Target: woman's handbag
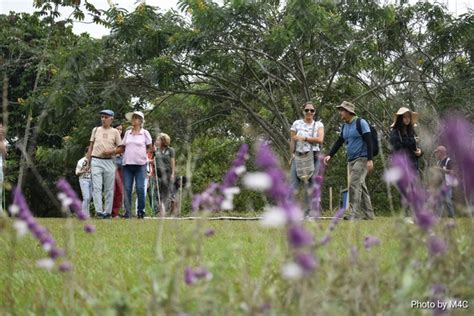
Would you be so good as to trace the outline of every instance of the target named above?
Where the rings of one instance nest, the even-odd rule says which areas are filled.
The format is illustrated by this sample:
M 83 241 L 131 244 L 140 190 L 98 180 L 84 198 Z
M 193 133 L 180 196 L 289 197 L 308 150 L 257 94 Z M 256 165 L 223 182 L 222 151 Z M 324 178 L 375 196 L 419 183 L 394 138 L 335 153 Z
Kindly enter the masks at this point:
M 296 174 L 299 179 L 303 181 L 307 181 L 311 178 L 313 174 L 315 169 L 314 166 L 314 151 L 310 151 L 305 153 L 300 153 L 296 152 L 295 154 L 294 161 L 296 169 Z
M 312 149 L 312 145 L 310 144 L 310 151 L 303 153 L 299 152 L 295 152 L 295 156 L 294 161 L 295 159 L 296 174 L 299 179 L 303 181 L 308 181 L 312 176 L 315 170 L 314 165 L 314 153 Z M 315 122 L 313 122 L 313 126 L 312 131 L 310 135 L 314 136 Z

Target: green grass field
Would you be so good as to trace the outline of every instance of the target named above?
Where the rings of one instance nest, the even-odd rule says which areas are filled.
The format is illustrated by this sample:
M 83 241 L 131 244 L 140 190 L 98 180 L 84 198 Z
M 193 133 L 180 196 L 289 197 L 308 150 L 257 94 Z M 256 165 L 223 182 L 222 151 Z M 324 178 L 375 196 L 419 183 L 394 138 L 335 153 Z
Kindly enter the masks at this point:
M 408 287 L 406 278 L 417 276 L 416 269 L 411 267 L 413 262 L 428 260 L 426 246 L 418 241 L 418 228 L 414 225 L 405 224 L 398 218 L 379 218 L 374 221 L 340 222 L 328 244 L 314 250 L 319 261 L 317 271 L 298 281 L 288 281 L 280 278 L 280 268 L 289 256 L 285 230 L 262 228 L 257 221 L 157 220 L 92 220 L 98 229 L 93 235 L 83 232 L 83 223 L 76 220 L 56 219 L 39 219 L 40 223 L 47 227 L 61 246 L 67 249 L 67 258 L 75 265 L 71 273 L 48 272 L 36 267 L 36 261 L 46 256 L 45 252 L 29 234 L 17 240 L 9 218 L 0 223 L 0 293 L 1 297 L 0 314 L 23 315 L 35 314 L 54 315 L 88 314 L 133 315 L 141 314 L 162 315 L 176 315 L 183 312 L 193 315 L 256 314 L 262 305 L 271 304 L 270 315 L 304 314 L 332 314 L 350 314 L 354 311 L 352 305 L 359 302 L 368 306 L 355 308 L 361 313 L 384 312 L 395 315 L 399 312 L 410 311 L 410 294 L 414 300 L 426 297 L 423 287 L 426 282 L 416 283 Z M 461 250 L 472 244 L 472 223 L 470 219 L 458 219 L 456 228 L 451 235 Z M 213 274 L 212 281 L 201 280 L 190 287 L 184 283 L 184 267 L 206 266 Z M 324 236 L 330 220 L 304 223 L 319 240 Z M 367 251 L 362 244 L 366 235 L 377 236 L 382 243 Z M 406 297 L 406 306 L 392 304 L 393 295 L 400 295 L 401 304 Z M 473 285 L 472 272 L 469 279 L 457 283 L 460 287 Z M 213 227 L 215 236 L 204 237 L 202 232 Z M 472 247 L 464 249 L 471 258 L 474 253 Z M 353 245 L 357 248 L 358 256 L 350 255 Z M 462 295 L 472 295 L 473 290 L 465 290 Z M 464 314 L 468 310 L 457 310 L 456 313 Z M 413 240 L 404 240 L 408 234 Z

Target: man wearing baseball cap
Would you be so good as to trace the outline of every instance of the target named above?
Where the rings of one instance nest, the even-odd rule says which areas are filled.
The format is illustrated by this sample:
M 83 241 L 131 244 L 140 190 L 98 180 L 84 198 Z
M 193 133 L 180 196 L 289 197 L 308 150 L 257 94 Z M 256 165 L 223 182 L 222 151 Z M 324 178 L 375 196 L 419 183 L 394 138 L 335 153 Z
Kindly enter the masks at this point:
M 91 170 L 93 190 L 93 200 L 97 217 L 103 219 L 110 218 L 112 210 L 115 175 L 115 167 L 114 159 L 115 155 L 123 152 L 122 140 L 120 134 L 117 129 L 111 127 L 114 116 L 114 111 L 107 109 L 100 111 L 102 125 L 93 129 L 90 139 L 90 144 L 87 159 Z M 102 187 L 105 198 L 105 203 L 102 202 Z
M 339 137 L 332 147 L 329 154 L 323 159 L 326 166 L 341 146 L 345 143 L 347 144 L 347 156 L 349 171 L 349 214 L 344 217 L 344 219 L 374 219 L 375 217 L 369 193 L 366 184 L 366 176 L 373 168 L 373 162 L 372 160 L 373 154 L 370 128 L 366 120 L 362 119 L 360 121 L 361 134 L 357 129 L 357 117 L 355 111 L 355 105 L 346 101 L 336 107 L 340 118 L 344 123 L 341 129 L 341 133 Z

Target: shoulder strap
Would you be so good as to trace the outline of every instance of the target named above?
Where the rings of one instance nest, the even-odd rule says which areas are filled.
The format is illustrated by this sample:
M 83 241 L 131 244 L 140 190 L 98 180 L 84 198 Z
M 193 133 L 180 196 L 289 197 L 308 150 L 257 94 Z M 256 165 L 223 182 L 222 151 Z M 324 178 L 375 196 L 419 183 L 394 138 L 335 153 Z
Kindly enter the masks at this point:
M 94 127 L 93 131 L 94 141 L 94 143 L 96 139 L 96 135 L 98 127 Z
M 449 164 L 450 159 L 451 158 L 447 157 L 444 164 L 444 168 L 447 168 L 448 162 Z
M 356 127 L 358 132 L 362 137 L 362 133 L 361 120 L 362 120 L 359 116 L 356 120 Z

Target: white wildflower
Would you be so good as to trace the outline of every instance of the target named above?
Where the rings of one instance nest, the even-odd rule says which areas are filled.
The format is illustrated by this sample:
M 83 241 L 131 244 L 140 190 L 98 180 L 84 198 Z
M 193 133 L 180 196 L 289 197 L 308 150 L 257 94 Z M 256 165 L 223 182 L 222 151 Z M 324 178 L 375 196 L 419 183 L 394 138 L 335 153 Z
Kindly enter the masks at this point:
M 52 248 L 52 244 L 48 242 L 47 242 L 43 244 L 43 248 L 45 252 L 49 252 Z
M 20 210 L 18 206 L 14 204 L 13 204 L 9 206 L 9 211 L 12 216 L 14 216 L 18 214 Z
M 288 280 L 296 280 L 300 279 L 303 275 L 303 271 L 301 267 L 297 264 L 295 262 L 291 262 L 286 264 L 282 267 L 282 277 Z
M 242 166 L 240 166 L 236 168 L 235 169 L 235 173 L 239 176 L 243 174 L 246 170 L 246 168 L 243 164 Z
M 267 207 L 264 213 L 263 214 L 260 224 L 265 227 L 282 227 L 286 224 L 287 220 L 286 214 L 285 214 L 284 210 L 278 207 Z
M 230 187 L 223 190 L 223 194 L 227 197 L 234 197 L 232 196 L 240 193 L 240 188 L 238 187 Z
M 13 225 L 17 233 L 17 236 L 20 237 L 24 236 L 28 231 L 28 226 L 26 222 L 21 220 L 16 220 Z
M 383 178 L 385 182 L 390 183 L 395 183 L 399 181 L 401 179 L 402 175 L 402 170 L 398 167 L 395 167 L 388 169 L 384 174 Z
M 45 258 L 38 260 L 36 263 L 37 267 L 44 269 L 48 271 L 50 271 L 53 269 L 54 265 L 54 260 L 50 258 Z
M 272 183 L 271 178 L 267 173 L 261 172 L 253 172 L 255 173 L 250 173 L 246 174 L 243 178 L 243 185 L 252 190 L 259 191 L 265 191 L 271 188 Z
M 221 204 L 221 209 L 224 210 L 233 210 L 233 199 L 229 198 L 226 198 Z

